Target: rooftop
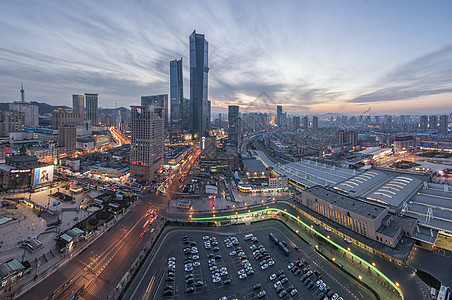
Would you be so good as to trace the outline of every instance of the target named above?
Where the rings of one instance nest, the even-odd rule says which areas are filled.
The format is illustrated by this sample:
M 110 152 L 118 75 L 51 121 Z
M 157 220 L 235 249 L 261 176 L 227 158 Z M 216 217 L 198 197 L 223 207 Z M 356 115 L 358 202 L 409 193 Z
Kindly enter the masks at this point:
M 266 173 L 268 172 L 264 164 L 259 160 L 253 158 L 251 159 L 243 159 L 242 161 L 244 165 L 246 172 L 253 173 Z
M 304 189 L 303 193 L 308 193 L 316 197 L 333 204 L 348 211 L 349 211 L 366 218 L 372 219 L 376 218 L 387 209 L 370 203 L 364 202 L 359 200 L 319 186 L 316 186 L 305 190 Z

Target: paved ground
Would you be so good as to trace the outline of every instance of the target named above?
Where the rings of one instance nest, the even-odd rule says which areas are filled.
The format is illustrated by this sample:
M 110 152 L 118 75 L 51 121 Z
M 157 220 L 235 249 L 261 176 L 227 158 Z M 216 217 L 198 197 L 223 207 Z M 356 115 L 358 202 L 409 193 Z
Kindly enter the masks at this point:
M 288 264 L 298 258 L 309 261 L 313 270 L 317 270 L 323 274 L 323 278 L 326 283 L 346 299 L 374 299 L 373 294 L 361 287 L 357 286 L 353 280 L 342 273 L 307 246 L 291 231 L 279 222 L 275 221 L 265 221 L 251 226 L 241 225 L 217 228 L 175 227 L 167 228 L 153 251 L 122 299 L 153 299 L 154 292 L 157 299 L 161 298 L 166 284 L 167 257 L 176 257 L 176 280 L 174 285 L 175 299 L 218 299 L 222 297 L 242 299 L 256 299 L 257 292 L 253 292 L 252 286 L 259 282 L 267 294 L 267 299 L 279 298 L 274 290 L 272 282 L 267 278 L 280 269 L 284 271 L 290 283 L 284 284 L 285 289 L 292 284 L 299 292 L 292 298 L 287 296 L 283 299 L 315 299 L 319 293 L 318 289 L 307 290 L 300 280 L 287 269 Z M 239 243 L 256 273 L 244 279 L 239 279 L 238 272 L 242 267 L 236 255 L 229 255 L 236 247 L 227 248 L 223 240 L 229 235 L 238 237 Z M 261 271 L 260 265 L 248 247 L 254 243 L 244 240 L 244 235 L 251 232 L 260 240 L 256 245 L 262 244 L 277 264 Z M 199 253 L 190 255 L 194 261 L 199 261 L 201 265 L 190 271 L 184 270 L 184 259 L 188 257 L 183 251 L 184 245 L 181 239 L 186 234 L 196 245 Z M 288 242 L 298 244 L 303 252 L 297 252 L 292 248 L 288 257 L 284 256 L 279 248 L 270 242 L 268 235 L 269 231 Z M 228 275 L 223 277 L 219 283 L 214 283 L 208 265 L 209 253 L 220 254 L 221 258 L 215 260 L 217 268 L 226 267 Z M 193 273 L 195 281 L 202 281 L 203 287 L 195 287 L 195 294 L 185 294 L 186 285 L 185 278 L 189 273 Z M 205 249 L 202 236 L 217 237 L 219 250 Z M 232 284 L 224 284 L 225 278 L 231 278 Z M 193 255 L 198 255 L 200 259 L 193 259 Z

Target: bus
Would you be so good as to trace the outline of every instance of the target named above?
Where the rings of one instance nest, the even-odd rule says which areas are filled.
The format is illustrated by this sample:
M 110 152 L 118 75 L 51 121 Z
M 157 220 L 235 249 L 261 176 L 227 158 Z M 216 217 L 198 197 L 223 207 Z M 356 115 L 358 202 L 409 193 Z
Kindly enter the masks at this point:
M 278 243 L 279 248 L 283 251 L 284 255 L 287 256 L 289 255 L 289 251 L 285 245 L 280 241 Z
M 278 244 L 279 241 L 278 240 L 273 234 L 274 233 L 269 233 L 269 238 L 276 244 Z

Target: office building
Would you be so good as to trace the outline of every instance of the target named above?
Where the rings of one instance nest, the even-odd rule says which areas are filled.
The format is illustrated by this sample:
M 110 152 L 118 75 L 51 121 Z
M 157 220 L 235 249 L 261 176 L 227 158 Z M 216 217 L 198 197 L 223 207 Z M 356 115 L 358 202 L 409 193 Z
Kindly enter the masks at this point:
M 82 120 L 84 120 L 85 116 L 85 108 L 84 99 L 84 95 L 80 95 L 74 94 L 72 96 L 73 108 L 73 112 L 78 113 L 81 115 Z
M 277 106 L 276 122 L 276 125 L 279 127 L 281 127 L 282 111 L 282 106 Z
M 171 109 L 170 118 L 170 129 L 172 140 L 178 140 L 180 137 L 182 132 L 183 108 L 183 69 L 182 58 L 179 60 L 176 59 L 170 62 L 170 111 Z
M 305 131 L 308 130 L 309 123 L 307 115 L 306 117 L 305 115 L 302 119 L 303 128 Z
M 197 34 L 195 30 L 189 37 L 190 51 L 190 96 L 192 108 L 192 132 L 194 138 L 198 138 L 203 135 L 207 129 L 207 115 L 208 105 L 207 101 L 208 97 L 208 43 L 203 34 Z
M 164 113 L 164 127 L 165 133 L 168 132 L 168 125 L 169 127 L 168 120 L 168 94 L 159 94 L 161 95 L 142 96 L 141 99 L 141 106 L 156 106 L 164 108 L 163 115 Z
M 228 109 L 228 123 L 229 121 L 228 130 L 228 141 L 231 146 L 239 147 L 240 145 L 240 121 L 239 110 L 239 106 L 229 106 Z
M 26 127 L 35 128 L 39 126 L 39 107 L 36 105 L 24 102 L 16 102 L 14 103 L 10 103 L 8 104 L 8 108 L 11 112 L 11 110 L 22 112 L 24 115 L 24 126 Z
M 70 109 L 63 108 L 59 108 L 59 109 L 53 111 L 52 114 L 52 129 L 58 129 L 63 126 L 66 125 L 76 126 L 82 123 L 81 113 L 77 113 Z
M 85 93 L 86 111 L 86 120 L 90 121 L 92 125 L 97 125 L 98 123 L 98 94 L 93 94 Z
M 312 123 L 312 127 L 313 131 L 317 131 L 318 129 L 318 118 L 317 116 L 313 116 Z
M 130 168 L 131 176 L 141 181 L 152 181 L 155 177 L 156 171 L 163 166 L 164 158 L 164 108 L 157 106 L 131 106 L 131 140 L 130 163 Z

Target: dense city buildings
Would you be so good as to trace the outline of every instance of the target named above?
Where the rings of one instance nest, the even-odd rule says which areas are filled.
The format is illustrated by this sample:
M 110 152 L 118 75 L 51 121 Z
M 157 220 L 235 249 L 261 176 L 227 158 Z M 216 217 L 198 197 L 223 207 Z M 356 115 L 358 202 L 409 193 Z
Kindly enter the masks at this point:
M 170 123 L 171 140 L 176 141 L 180 139 L 183 131 L 183 127 L 182 126 L 184 117 L 184 113 L 183 82 L 183 71 L 182 58 L 179 60 L 174 60 L 170 62 L 170 106 L 171 110 L 170 117 Z
M 92 125 L 97 125 L 98 123 L 98 94 L 93 94 L 85 93 L 84 96 L 85 96 L 86 114 L 86 120 L 90 121 Z
M 164 108 L 160 106 L 131 106 L 131 140 L 130 163 L 130 169 L 131 175 L 140 180 L 147 181 L 152 181 L 155 177 L 156 171 L 163 166 L 164 143 Z
M 195 139 L 205 135 L 204 134 L 208 127 L 207 123 L 208 99 L 208 74 L 209 70 L 208 63 L 208 42 L 205 38 L 204 34 L 199 34 L 194 31 L 189 37 L 190 53 L 190 99 L 192 108 L 191 120 L 192 118 L 192 133 Z

